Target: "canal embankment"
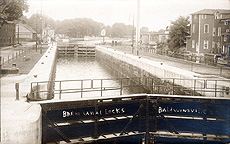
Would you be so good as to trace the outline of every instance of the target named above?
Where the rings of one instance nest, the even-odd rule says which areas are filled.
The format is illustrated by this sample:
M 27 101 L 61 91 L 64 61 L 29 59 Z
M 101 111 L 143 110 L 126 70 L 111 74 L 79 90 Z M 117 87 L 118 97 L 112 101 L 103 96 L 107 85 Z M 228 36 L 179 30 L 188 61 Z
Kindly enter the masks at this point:
M 143 55 L 138 56 L 131 54 L 118 50 L 103 46 L 97 46 L 97 57 L 100 57 L 106 63 L 112 67 L 123 73 L 128 73 L 125 75 L 132 76 L 151 77 L 155 77 L 154 82 L 150 81 L 152 83 L 151 86 L 155 85 L 159 85 L 159 81 L 163 81 L 160 85 L 166 85 L 172 89 L 176 87 L 183 87 L 183 91 L 191 91 L 190 95 L 195 95 L 195 91 L 199 95 L 215 97 L 229 97 L 229 89 L 230 83 L 229 79 L 218 78 L 214 78 L 207 79 L 204 75 L 187 70 L 182 67 L 179 63 L 177 67 L 166 64 L 168 63 L 163 60 L 159 61 L 154 61 L 150 57 Z M 173 94 L 169 91 L 165 91 L 166 87 L 162 90 L 166 94 Z M 147 79 L 143 79 L 142 82 L 146 80 Z M 184 94 L 179 92 L 178 94 Z
M 41 116 L 42 118 L 41 112 L 41 108 L 39 104 L 32 104 L 27 102 L 27 97 L 30 97 L 31 87 L 31 82 L 40 81 L 46 81 L 53 80 L 55 75 L 54 74 L 55 70 L 56 56 L 56 49 L 57 51 L 56 45 L 50 45 L 46 52 L 42 55 L 41 59 L 37 62 L 28 74 L 24 75 L 14 75 L 2 78 L 3 84 L 1 87 L 1 143 L 21 143 L 26 144 L 37 143 L 41 143 Z M 16 97 L 15 83 L 19 83 L 19 97 Z M 47 85 L 46 86 L 51 88 L 53 86 Z

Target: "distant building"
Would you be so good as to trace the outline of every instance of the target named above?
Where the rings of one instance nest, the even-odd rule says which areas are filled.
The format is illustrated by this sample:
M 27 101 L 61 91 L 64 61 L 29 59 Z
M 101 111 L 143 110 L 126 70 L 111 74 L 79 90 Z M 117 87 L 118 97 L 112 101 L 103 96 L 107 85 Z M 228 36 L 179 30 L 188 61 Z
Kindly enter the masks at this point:
M 18 41 L 18 34 L 19 36 L 19 41 L 21 42 L 28 41 L 26 42 L 31 41 L 36 41 L 36 32 L 29 26 L 25 24 L 19 23 L 20 24 L 16 24 L 16 31 L 15 35 L 16 37 L 16 41 Z M 18 32 L 19 30 L 19 34 Z
M 142 44 L 151 44 L 162 43 L 166 43 L 168 39 L 169 35 L 168 31 L 162 31 L 160 32 L 142 32 L 140 37 L 141 37 Z
M 148 33 L 149 31 L 150 30 L 146 27 L 142 27 L 140 30 L 141 33 Z
M 8 21 L 1 27 L 0 28 L 0 46 L 6 46 L 13 45 L 15 42 L 15 24 L 13 22 L 9 21 Z
M 191 15 L 190 36 L 187 37 L 186 46 L 188 51 L 195 53 L 199 53 L 203 54 L 207 53 L 218 54 L 230 54 L 229 50 L 230 48 L 230 31 L 229 33 L 230 27 L 230 10 L 216 9 L 205 9 L 196 12 L 192 14 Z
M 43 30 L 42 35 L 42 39 L 44 43 L 50 43 L 55 40 L 55 32 L 54 28 L 50 27 L 52 26 L 48 26 L 44 29 Z

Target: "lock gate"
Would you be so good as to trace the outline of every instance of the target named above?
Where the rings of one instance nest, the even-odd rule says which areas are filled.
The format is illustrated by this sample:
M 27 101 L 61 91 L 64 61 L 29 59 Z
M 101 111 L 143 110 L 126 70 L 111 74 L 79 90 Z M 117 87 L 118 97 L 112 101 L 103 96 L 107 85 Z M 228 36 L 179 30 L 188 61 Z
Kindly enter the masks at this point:
M 45 143 L 57 142 L 64 143 L 140 143 L 144 142 L 148 144 L 151 143 L 230 143 L 230 106 L 230 99 L 228 98 L 205 97 L 191 96 L 183 96 L 152 94 L 135 94 L 135 95 L 104 97 L 74 100 L 40 101 L 42 108 L 42 142 Z

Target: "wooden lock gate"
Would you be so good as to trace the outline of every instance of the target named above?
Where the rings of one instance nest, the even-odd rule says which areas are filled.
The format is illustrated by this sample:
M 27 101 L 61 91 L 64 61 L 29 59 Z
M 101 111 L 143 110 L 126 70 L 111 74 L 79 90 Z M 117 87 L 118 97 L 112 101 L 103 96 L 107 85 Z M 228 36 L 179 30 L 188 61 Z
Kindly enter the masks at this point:
M 110 97 L 103 97 L 87 99 L 81 99 L 73 101 L 43 101 L 39 102 L 42 107 L 42 142 L 45 143 L 57 142 L 64 143 L 140 143 L 144 142 L 148 144 L 151 143 L 230 143 L 230 98 L 225 98 L 184 96 L 158 95 L 137 94 L 133 95 Z

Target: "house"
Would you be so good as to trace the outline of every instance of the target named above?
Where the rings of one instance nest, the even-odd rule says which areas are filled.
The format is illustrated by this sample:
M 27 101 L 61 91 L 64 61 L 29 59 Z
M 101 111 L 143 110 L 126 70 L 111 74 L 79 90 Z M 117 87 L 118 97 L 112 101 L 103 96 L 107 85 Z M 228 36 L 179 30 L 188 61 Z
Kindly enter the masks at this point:
M 229 56 L 230 42 L 230 10 L 218 9 L 204 9 L 191 14 L 190 36 L 187 37 L 186 44 L 187 51 L 189 51 L 193 53 L 202 54 L 228 54 Z
M 15 34 L 17 42 L 18 41 L 18 37 L 19 37 L 19 41 L 22 42 L 26 41 L 27 42 L 32 41 L 36 41 L 36 31 L 34 31 L 31 27 L 26 24 L 18 23 L 20 24 L 16 24 L 16 30 Z
M 168 39 L 169 35 L 168 31 L 160 31 L 158 32 L 141 32 L 140 37 L 143 45 L 144 44 L 151 44 L 162 43 L 166 43 Z
M 42 39 L 44 43 L 50 43 L 55 40 L 55 33 L 54 28 L 50 27 L 52 26 L 47 26 L 44 30 L 43 28 L 42 35 Z
M 0 27 L 0 46 L 5 46 L 14 45 L 15 41 L 15 23 L 12 22 L 12 21 L 8 21 Z

